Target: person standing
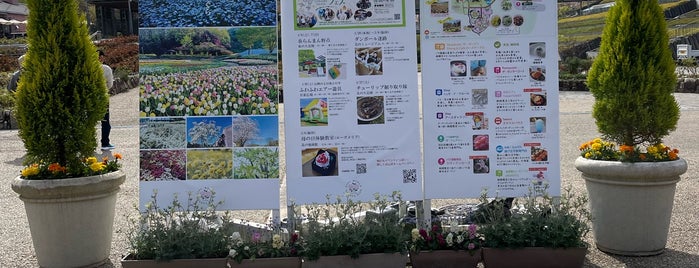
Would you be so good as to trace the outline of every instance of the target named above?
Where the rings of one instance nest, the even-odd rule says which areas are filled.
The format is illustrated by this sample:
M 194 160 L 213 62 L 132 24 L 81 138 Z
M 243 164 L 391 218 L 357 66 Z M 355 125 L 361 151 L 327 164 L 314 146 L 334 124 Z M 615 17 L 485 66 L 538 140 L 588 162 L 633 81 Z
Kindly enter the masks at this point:
M 7 86 L 7 88 L 11 93 L 15 92 L 18 86 L 19 80 L 21 74 L 22 68 L 22 64 L 24 59 L 24 55 L 23 55 L 18 58 L 19 67 L 20 66 L 18 70 L 14 72 Z
M 110 143 L 109 137 L 111 129 L 110 121 L 109 116 L 109 105 L 107 111 L 104 116 L 103 120 L 101 122 L 101 129 L 102 127 L 101 136 L 101 150 L 105 151 L 110 150 L 116 147 Z M 112 70 L 109 66 L 104 63 L 105 54 L 102 50 L 98 50 L 99 54 L 100 62 L 102 62 L 103 73 L 106 82 L 106 86 L 108 90 L 113 86 L 114 79 Z

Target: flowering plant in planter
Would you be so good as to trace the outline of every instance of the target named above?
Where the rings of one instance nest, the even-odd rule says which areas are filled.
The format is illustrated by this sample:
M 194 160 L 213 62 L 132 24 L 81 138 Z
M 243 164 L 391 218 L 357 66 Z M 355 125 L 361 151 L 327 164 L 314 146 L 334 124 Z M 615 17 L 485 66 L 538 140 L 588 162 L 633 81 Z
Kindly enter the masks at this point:
M 661 143 L 660 143 L 642 148 L 639 146 L 621 145 L 617 147 L 615 143 L 603 140 L 600 138 L 596 138 L 580 145 L 581 156 L 588 159 L 612 161 L 633 162 L 649 162 L 670 161 L 678 159 L 679 150 L 671 148 Z
M 240 232 L 234 232 L 229 238 L 229 253 L 228 258 L 231 258 L 240 263 L 245 259 L 254 260 L 260 258 L 298 257 L 302 249 L 299 234 L 295 233 L 290 235 L 282 229 L 277 229 L 267 233 L 257 232 L 253 232 L 244 239 Z
M 470 254 L 474 254 L 474 251 L 481 247 L 482 237 L 477 232 L 477 225 L 473 224 L 465 226 L 454 224 L 444 229 L 441 224 L 435 223 L 429 230 L 413 228 L 411 232 L 411 238 L 409 242 L 409 251 L 418 253 L 422 250 L 467 250 Z
M 504 202 L 488 202 L 487 191 L 483 192 L 480 199 L 483 204 L 493 204 L 483 207 L 485 222 L 480 226 L 479 231 L 483 238 L 483 247 L 500 248 L 542 247 L 553 248 L 574 248 L 587 246 L 584 237 L 589 231 L 590 212 L 587 207 L 587 196 L 575 195 L 570 188 L 564 189 L 558 202 L 547 193 L 548 185 L 531 187 L 528 196 L 516 199 L 512 209 L 506 207 Z M 504 213 L 507 209 L 511 213 Z
M 389 196 L 375 195 L 375 199 L 371 202 L 364 203 L 353 200 L 348 196 L 342 197 L 338 196 L 333 203 L 329 195 L 325 204 L 315 204 L 307 205 L 308 219 L 297 226 L 304 241 L 302 256 L 311 261 L 316 260 L 323 256 L 348 255 L 353 258 L 358 258 L 361 254 L 378 253 L 406 253 L 405 242 L 409 240 L 409 233 L 405 231 L 397 210 L 392 208 L 391 203 L 401 202 L 401 197 L 398 191 Z M 367 209 L 375 209 L 372 211 L 364 211 Z
M 109 157 L 105 157 L 99 162 L 96 157 L 87 157 L 81 162 L 82 164 L 79 169 L 74 169 L 68 170 L 68 168 L 56 162 L 50 164 L 42 163 L 34 163 L 24 168 L 21 172 L 21 177 L 28 180 L 35 179 L 57 179 L 73 177 L 79 177 L 99 175 L 111 172 L 117 171 L 121 166 L 118 160 L 122 159 L 122 155 L 118 153 L 113 153 L 111 161 Z

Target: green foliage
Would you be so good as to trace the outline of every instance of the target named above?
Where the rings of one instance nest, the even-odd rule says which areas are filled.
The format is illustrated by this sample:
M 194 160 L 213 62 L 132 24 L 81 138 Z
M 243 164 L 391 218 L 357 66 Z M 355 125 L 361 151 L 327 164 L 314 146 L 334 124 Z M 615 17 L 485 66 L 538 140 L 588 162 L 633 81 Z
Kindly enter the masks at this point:
M 138 41 L 138 36 L 133 35 L 131 36 L 121 36 L 110 39 L 102 40 L 97 44 L 98 48 L 104 52 L 104 63 L 117 71 L 128 71 L 127 75 L 130 73 L 138 73 L 138 52 L 139 48 Z
M 569 74 L 579 74 L 584 71 L 587 71 L 590 67 L 592 63 L 592 61 L 588 59 L 583 59 L 576 57 L 567 57 L 563 62 L 564 67 L 563 65 L 565 71 Z
M 57 163 L 68 168 L 72 174 L 82 166 L 82 160 L 93 155 L 96 147 L 95 126 L 103 117 L 107 109 L 108 97 L 106 85 L 96 49 L 89 37 L 84 17 L 78 15 L 77 2 L 72 0 L 59 0 L 50 2 L 35 0 L 28 0 L 28 7 L 30 11 L 27 29 L 29 47 L 23 65 L 23 70 L 17 92 L 17 116 L 20 136 L 27 150 L 25 164 L 38 163 Z
M 222 258 L 228 255 L 228 238 L 234 231 L 232 219 L 227 215 L 220 216 L 216 212 L 216 208 L 222 203 L 215 201 L 214 194 L 207 195 L 190 193 L 186 203 L 182 203 L 176 195 L 172 200 L 171 204 L 166 207 L 157 206 L 157 191 L 151 195 L 151 200 L 137 219 L 130 219 L 130 228 L 128 234 L 128 240 L 130 244 L 130 252 L 133 258 L 143 260 L 149 259 L 162 260 L 197 258 Z
M 374 202 L 369 202 L 368 206 L 377 210 L 373 212 L 367 212 L 366 217 L 359 214 L 366 208 L 362 202 L 353 201 L 347 196 L 343 198 L 338 196 L 333 203 L 329 195 L 324 205 L 314 204 L 306 206 L 309 214 L 308 222 L 301 224 L 300 233 L 305 242 L 303 256 L 309 260 L 316 260 L 322 256 L 349 255 L 356 259 L 360 254 L 375 253 L 383 253 L 406 252 L 405 243 L 410 237 L 399 224 L 399 217 L 396 210 L 388 210 L 389 202 L 401 202 L 400 194 L 394 192 L 390 197 L 381 196 L 376 193 Z
M 593 115 L 596 120 L 598 128 L 605 138 L 621 145 L 657 144 L 676 127 L 679 116 L 679 107 L 672 94 L 676 86 L 675 66 L 668 45 L 668 36 L 662 8 L 655 1 L 619 0 L 609 12 L 598 57 L 594 62 L 588 76 L 588 86 L 595 98 L 593 109 Z
M 234 179 L 256 179 L 279 178 L 279 156 L 277 148 L 244 148 L 242 149 L 236 149 L 234 156 Z
M 492 202 L 493 205 L 483 206 L 485 218 L 484 224 L 479 227 L 478 231 L 484 238 L 483 247 L 505 248 L 538 247 L 559 248 L 582 247 L 587 246 L 583 239 L 590 229 L 588 223 L 591 218 L 590 213 L 587 208 L 587 197 L 574 195 L 570 188 L 565 189 L 558 202 L 547 194 L 548 185 L 542 186 L 533 186 L 527 196 L 517 199 L 510 214 L 505 212 L 510 208 L 505 208 L 505 202 Z M 481 196 L 481 204 L 489 204 L 486 191 Z

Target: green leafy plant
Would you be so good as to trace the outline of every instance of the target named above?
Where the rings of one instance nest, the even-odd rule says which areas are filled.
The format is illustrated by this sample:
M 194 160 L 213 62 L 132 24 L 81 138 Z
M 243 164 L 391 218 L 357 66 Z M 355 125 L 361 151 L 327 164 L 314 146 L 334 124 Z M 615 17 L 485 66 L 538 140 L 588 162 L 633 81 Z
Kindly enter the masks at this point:
M 218 211 L 218 207 L 224 201 L 216 201 L 215 192 L 207 189 L 203 189 L 196 193 L 189 193 L 185 202 L 180 201 L 177 195 L 173 196 L 171 203 L 166 207 L 158 206 L 158 193 L 154 191 L 149 202 L 145 206 L 145 210 L 139 212 L 138 218 L 130 218 L 127 236 L 130 246 L 129 259 L 146 260 L 166 261 L 174 259 L 217 258 L 229 258 L 239 262 L 245 259 L 288 257 L 298 256 L 302 250 L 298 234 L 291 234 L 278 224 L 255 224 L 240 220 L 233 219 L 228 212 Z
M 133 259 L 145 260 L 150 259 L 162 261 L 174 259 L 201 258 L 223 258 L 227 256 L 229 249 L 229 237 L 233 232 L 233 220 L 228 214 L 219 215 L 216 208 L 222 203 L 215 201 L 215 193 L 209 192 L 196 194 L 190 193 L 184 203 L 180 201 L 177 195 L 173 197 L 171 203 L 166 207 L 159 207 L 157 192 L 154 191 L 149 202 L 145 206 L 145 211 L 140 211 L 137 219 L 130 219 L 130 228 L 127 235 L 130 246 L 130 254 Z
M 656 1 L 619 0 L 608 13 L 598 56 L 593 63 L 588 75 L 587 83 L 595 99 L 593 114 L 599 131 L 605 139 L 623 146 L 657 146 L 662 143 L 662 139 L 675 129 L 680 116 L 678 104 L 672 94 L 676 85 L 675 65 L 668 47 L 669 39 L 662 9 Z
M 532 186 L 528 195 L 524 197 L 516 199 L 512 209 L 506 207 L 504 202 L 488 202 L 487 191 L 483 192 L 480 199 L 483 204 L 493 204 L 488 206 L 483 206 L 485 218 L 485 222 L 480 226 L 478 231 L 484 238 L 483 247 L 504 248 L 539 247 L 560 248 L 583 247 L 587 246 L 584 237 L 590 231 L 589 223 L 591 219 L 590 213 L 587 207 L 587 197 L 574 194 L 570 188 L 564 189 L 558 202 L 547 193 L 548 185 Z
M 74 173 L 82 174 L 80 176 L 91 176 L 103 174 L 116 171 L 120 169 L 121 165 L 118 161 L 122 159 L 122 155 L 118 153 L 114 153 L 111 159 L 108 157 L 104 157 L 101 162 L 95 157 L 89 157 L 84 160 L 80 169 L 70 169 L 57 163 L 34 163 L 24 168 L 21 172 L 21 177 L 28 180 L 35 179 L 58 179 L 76 177 Z
M 393 202 L 401 202 L 400 193 L 395 192 L 389 196 L 382 196 L 376 193 L 373 201 L 366 204 L 352 200 L 349 196 L 342 197 L 338 196 L 333 202 L 329 195 L 325 204 L 313 204 L 305 206 L 308 212 L 308 220 L 300 225 L 300 234 L 304 241 L 304 248 L 302 256 L 310 260 L 316 260 L 322 256 L 349 255 L 356 259 L 360 254 L 377 253 L 406 253 L 405 241 L 409 240 L 409 235 L 400 223 L 397 211 L 389 206 Z M 361 213 L 368 208 L 374 208 L 373 212 Z
M 34 0 L 29 0 L 26 5 L 31 11 L 28 18 L 27 33 L 28 50 L 23 63 L 23 70 L 16 94 L 16 113 L 20 136 L 26 149 L 25 164 L 29 166 L 34 164 L 43 165 L 54 163 L 66 168 L 71 176 L 83 176 L 84 160 L 94 154 L 97 143 L 95 126 L 104 116 L 107 110 L 108 100 L 107 90 L 96 48 L 90 39 L 84 17 L 78 14 L 77 2 L 72 0 L 60 0 L 49 2 Z

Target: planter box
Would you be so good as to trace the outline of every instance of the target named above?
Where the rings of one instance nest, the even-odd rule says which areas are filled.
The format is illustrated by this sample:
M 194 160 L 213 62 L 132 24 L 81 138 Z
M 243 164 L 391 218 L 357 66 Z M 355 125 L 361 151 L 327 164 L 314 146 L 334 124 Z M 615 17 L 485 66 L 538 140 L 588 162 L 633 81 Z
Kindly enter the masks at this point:
M 483 248 L 483 257 L 484 267 L 489 268 L 515 268 L 526 267 L 549 268 L 569 268 L 582 267 L 587 252 L 587 248 L 554 248 L 532 247 L 513 249 L 505 248 Z
M 307 268 L 367 268 L 371 267 L 392 268 L 405 268 L 409 258 L 405 255 L 402 255 L 398 253 L 376 253 L 374 254 L 362 254 L 357 258 L 352 258 L 348 255 L 328 256 L 323 256 L 316 260 L 311 261 L 303 259 L 302 267 Z
M 477 267 L 478 263 L 482 260 L 481 250 L 479 249 L 472 252 L 462 250 L 458 251 L 450 250 L 422 251 L 418 253 L 411 253 L 410 256 L 411 266 L 414 268 L 446 268 Z
M 246 259 L 239 263 L 234 260 L 225 258 L 186 259 L 178 259 L 167 261 L 143 260 L 132 260 L 129 254 L 120 261 L 123 268 L 194 268 L 220 268 L 227 267 L 250 268 L 301 268 L 301 259 L 296 257 L 278 258 L 260 258 L 253 260 Z

